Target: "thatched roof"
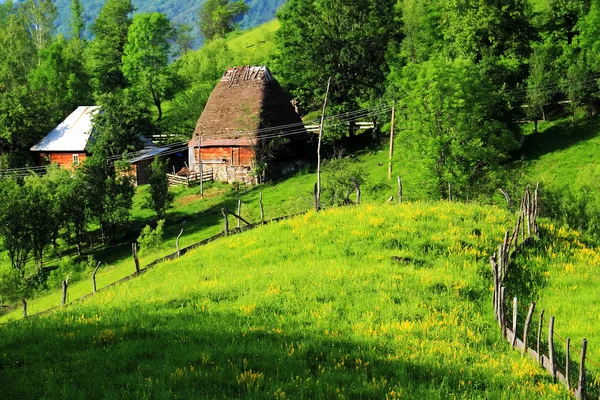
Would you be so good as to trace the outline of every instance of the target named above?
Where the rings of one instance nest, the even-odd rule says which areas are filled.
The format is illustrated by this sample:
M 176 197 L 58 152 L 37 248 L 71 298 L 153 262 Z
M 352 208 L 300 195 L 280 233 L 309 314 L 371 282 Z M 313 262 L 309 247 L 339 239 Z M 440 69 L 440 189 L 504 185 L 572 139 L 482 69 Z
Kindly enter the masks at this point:
M 256 130 L 302 123 L 282 88 L 272 75 L 268 68 L 264 66 L 245 66 L 232 68 L 227 70 L 211 94 L 203 112 L 199 119 L 192 139 L 190 144 L 196 144 L 199 134 L 202 139 L 202 145 L 251 145 L 257 134 Z

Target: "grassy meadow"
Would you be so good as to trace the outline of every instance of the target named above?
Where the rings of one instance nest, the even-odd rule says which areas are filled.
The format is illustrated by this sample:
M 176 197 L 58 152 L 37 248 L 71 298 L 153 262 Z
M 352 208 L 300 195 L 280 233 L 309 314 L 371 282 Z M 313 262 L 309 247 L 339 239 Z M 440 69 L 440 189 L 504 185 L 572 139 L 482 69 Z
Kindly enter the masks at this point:
M 139 278 L 105 290 L 85 302 L 78 302 L 48 316 L 0 326 L 0 387 L 5 398 L 176 398 L 479 398 L 568 398 L 568 393 L 533 362 L 508 349 L 491 314 L 488 255 L 515 216 L 495 207 L 445 203 L 394 205 L 370 205 L 330 209 L 318 214 L 313 212 L 214 242 L 195 250 L 176 261 L 161 264 Z

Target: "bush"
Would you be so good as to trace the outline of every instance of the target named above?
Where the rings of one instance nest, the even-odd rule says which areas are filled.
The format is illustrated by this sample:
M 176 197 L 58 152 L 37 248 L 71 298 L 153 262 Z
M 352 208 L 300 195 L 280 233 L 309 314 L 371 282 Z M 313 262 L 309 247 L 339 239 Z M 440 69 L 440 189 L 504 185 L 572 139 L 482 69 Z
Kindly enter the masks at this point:
M 145 226 L 137 240 L 142 250 L 153 249 L 158 247 L 162 241 L 163 236 L 164 232 L 164 226 L 165 220 L 163 219 L 158 221 L 156 229 L 153 229 L 148 225 Z
M 356 191 L 352 181 L 353 178 L 361 186 L 364 181 L 363 173 L 356 164 L 356 161 L 346 158 L 335 158 L 324 163 L 323 171 L 324 177 L 322 204 L 337 205 L 343 205 L 352 203 L 349 196 Z

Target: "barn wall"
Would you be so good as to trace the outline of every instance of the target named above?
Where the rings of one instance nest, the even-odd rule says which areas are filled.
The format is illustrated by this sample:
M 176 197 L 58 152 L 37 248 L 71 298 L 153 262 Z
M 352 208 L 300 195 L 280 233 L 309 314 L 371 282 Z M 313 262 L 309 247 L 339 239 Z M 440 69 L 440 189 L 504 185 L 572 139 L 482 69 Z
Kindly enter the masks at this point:
M 69 168 L 73 166 L 73 154 L 79 154 L 79 164 L 81 164 L 87 157 L 86 153 L 50 153 L 48 155 L 50 163 L 56 163 L 63 167 Z
M 252 180 L 250 173 L 254 165 L 254 150 L 250 147 L 228 146 L 216 147 L 218 146 L 202 147 L 201 152 L 202 163 L 205 168 L 212 168 L 215 181 L 230 182 L 236 181 L 249 182 Z M 194 164 L 197 165 L 198 157 L 198 147 L 194 148 Z

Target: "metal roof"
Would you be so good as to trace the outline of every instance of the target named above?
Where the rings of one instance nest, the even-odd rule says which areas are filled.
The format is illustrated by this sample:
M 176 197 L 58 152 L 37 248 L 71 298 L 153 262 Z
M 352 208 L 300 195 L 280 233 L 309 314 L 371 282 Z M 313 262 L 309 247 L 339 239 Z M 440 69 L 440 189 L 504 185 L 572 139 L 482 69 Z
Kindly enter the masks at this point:
M 92 131 L 92 117 L 94 113 L 99 107 L 97 106 L 80 106 L 74 111 L 62 122 L 37 144 L 31 148 L 31 151 L 61 151 L 84 152 Z
M 144 160 L 154 158 L 155 156 L 160 154 L 165 151 L 170 150 L 170 147 L 152 148 L 148 148 L 148 147 L 139 152 L 140 154 L 136 157 L 128 161 L 131 163 L 135 163 Z

